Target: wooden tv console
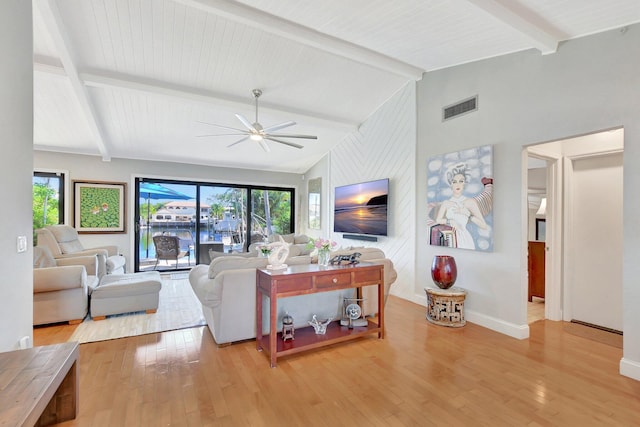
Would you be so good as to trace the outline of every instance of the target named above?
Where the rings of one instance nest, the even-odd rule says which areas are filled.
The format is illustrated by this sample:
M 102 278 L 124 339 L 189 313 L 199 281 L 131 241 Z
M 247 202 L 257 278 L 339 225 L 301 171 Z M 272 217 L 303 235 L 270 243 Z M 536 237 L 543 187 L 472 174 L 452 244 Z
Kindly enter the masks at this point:
M 316 264 L 296 265 L 280 270 L 258 269 L 256 281 L 256 346 L 258 351 L 266 350 L 270 357 L 270 366 L 275 367 L 279 357 L 354 339 L 370 334 L 376 333 L 380 339 L 384 338 L 384 265 L 380 264 L 362 262 L 354 265 L 320 266 Z M 378 285 L 378 309 L 377 324 L 369 319 L 367 326 L 357 327 L 350 329 L 346 326 L 341 326 L 339 319 L 330 323 L 325 334 L 316 334 L 313 326 L 295 329 L 295 339 L 284 341 L 277 329 L 277 299 L 287 297 L 352 288 L 358 288 L 369 285 Z M 270 299 L 270 326 L 268 335 L 263 335 L 262 312 L 264 298 Z

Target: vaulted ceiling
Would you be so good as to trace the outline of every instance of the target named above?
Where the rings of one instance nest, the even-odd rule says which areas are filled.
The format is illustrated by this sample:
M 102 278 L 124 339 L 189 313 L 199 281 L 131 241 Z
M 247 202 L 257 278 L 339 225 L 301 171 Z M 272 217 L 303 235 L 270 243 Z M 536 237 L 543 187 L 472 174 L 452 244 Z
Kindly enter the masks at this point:
M 143 159 L 303 173 L 409 82 L 419 81 L 425 72 L 533 48 L 541 54 L 554 54 L 562 41 L 640 22 L 640 3 L 636 0 L 327 0 L 34 0 L 34 149 L 95 155 L 107 161 L 113 158 Z M 298 123 L 279 132 L 317 135 L 319 140 L 289 139 L 304 146 L 302 150 L 268 141 L 271 152 L 265 152 L 251 139 L 229 147 L 241 138 L 237 135 L 206 137 L 200 135 L 235 133 L 208 123 L 244 130 L 235 113 L 255 121 L 254 88 L 261 89 L 259 121 L 264 128 L 291 120 Z

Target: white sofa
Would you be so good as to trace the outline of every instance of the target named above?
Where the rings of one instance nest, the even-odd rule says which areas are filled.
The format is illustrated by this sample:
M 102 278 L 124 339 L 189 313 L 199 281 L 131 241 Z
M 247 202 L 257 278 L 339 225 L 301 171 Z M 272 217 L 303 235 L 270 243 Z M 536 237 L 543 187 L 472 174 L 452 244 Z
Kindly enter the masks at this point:
M 260 257 L 225 256 L 216 258 L 208 265 L 201 264 L 194 267 L 189 275 L 189 281 L 202 306 L 204 316 L 213 338 L 218 345 L 255 338 L 256 334 L 255 306 L 256 302 L 256 269 L 266 267 L 268 259 Z M 314 314 L 321 318 L 339 319 L 342 313 L 343 298 L 354 296 L 354 289 L 335 291 L 278 299 L 278 331 L 282 328 L 281 320 L 286 312 L 294 318 L 294 327 L 306 327 Z M 332 255 L 358 252 L 362 254 L 359 260 L 383 263 L 385 267 L 385 299 L 397 275 L 392 263 L 381 250 L 374 248 L 358 248 L 333 252 Z M 370 286 L 363 289 L 365 315 L 375 314 L 377 306 L 376 286 Z M 288 265 L 311 263 L 311 255 L 289 257 L 286 261 Z M 269 313 L 268 303 L 265 298 L 263 309 L 263 323 L 267 329 Z

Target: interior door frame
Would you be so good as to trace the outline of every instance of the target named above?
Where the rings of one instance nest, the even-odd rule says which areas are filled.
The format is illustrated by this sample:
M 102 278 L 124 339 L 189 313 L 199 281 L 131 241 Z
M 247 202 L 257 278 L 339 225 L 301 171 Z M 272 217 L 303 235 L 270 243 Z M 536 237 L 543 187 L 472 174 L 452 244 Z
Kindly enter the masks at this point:
M 545 319 L 562 320 L 562 241 L 562 222 L 557 219 L 562 218 L 562 167 L 561 156 L 551 150 L 545 150 L 545 143 L 527 147 L 524 151 L 523 168 L 526 176 L 528 156 L 546 161 L 547 167 L 547 185 L 546 189 L 547 205 L 545 218 L 546 222 L 545 255 Z M 527 253 L 527 239 L 523 239 L 523 255 L 526 261 Z M 524 280 L 523 287 L 528 290 L 528 280 Z M 523 221 L 526 234 L 528 226 L 528 221 Z M 526 304 L 528 292 L 524 291 L 524 300 Z M 528 179 L 525 178 L 525 191 L 528 187 Z M 528 215 L 528 202 L 524 202 L 527 210 L 525 215 Z M 525 197 L 528 192 L 524 191 Z
M 607 132 L 623 130 L 622 126 L 609 129 L 602 129 L 581 135 L 572 136 L 527 146 L 523 153 L 523 167 L 525 199 L 528 187 L 527 172 L 527 160 L 529 156 L 545 160 L 547 164 L 547 203 L 546 216 L 545 307 L 545 319 L 571 321 L 570 305 L 571 301 L 571 290 L 565 286 L 569 272 L 568 247 L 571 240 L 568 224 L 572 207 L 572 201 L 569 190 L 571 186 L 573 161 L 581 158 L 614 154 L 620 152 L 624 152 L 624 132 L 621 137 L 622 145 L 607 136 Z M 571 145 L 580 139 L 595 137 L 578 153 Z M 527 246 L 525 237 L 523 244 L 523 257 L 526 265 Z M 523 290 L 528 284 L 524 273 Z M 526 234 L 528 223 L 524 221 L 524 231 Z M 525 290 L 523 299 L 526 303 L 526 291 Z M 598 139 L 598 135 L 602 135 L 605 139 Z

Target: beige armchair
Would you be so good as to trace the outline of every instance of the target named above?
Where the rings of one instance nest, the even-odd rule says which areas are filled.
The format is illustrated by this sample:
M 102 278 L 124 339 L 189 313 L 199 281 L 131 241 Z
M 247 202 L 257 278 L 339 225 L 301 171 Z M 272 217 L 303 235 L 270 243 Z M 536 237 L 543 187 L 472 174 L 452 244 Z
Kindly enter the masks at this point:
M 97 263 L 97 255 L 91 255 L 54 259 L 49 250 L 44 247 L 34 247 L 33 291 L 34 295 L 33 318 L 33 324 L 37 325 L 64 322 L 75 324 L 82 322 L 88 312 L 88 296 L 91 288 L 97 287 L 98 279 L 96 275 Z
M 125 272 L 125 257 L 119 254 L 119 248 L 115 245 L 102 246 L 85 249 L 79 240 L 78 233 L 73 227 L 66 225 L 54 225 L 36 230 L 37 236 L 37 246 L 47 248 L 55 259 L 74 257 L 85 255 L 98 255 L 98 265 L 97 276 L 101 277 L 105 274 L 121 274 Z

